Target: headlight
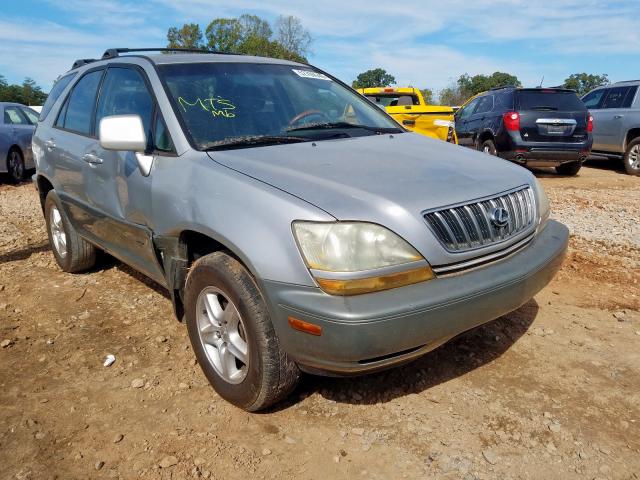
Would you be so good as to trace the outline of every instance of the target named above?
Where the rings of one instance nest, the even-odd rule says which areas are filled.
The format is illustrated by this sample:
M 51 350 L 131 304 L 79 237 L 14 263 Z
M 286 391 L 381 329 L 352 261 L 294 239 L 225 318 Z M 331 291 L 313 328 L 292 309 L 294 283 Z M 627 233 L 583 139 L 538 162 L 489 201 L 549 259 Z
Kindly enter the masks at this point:
M 550 206 L 548 198 L 540 182 L 535 178 L 536 186 L 535 190 L 537 194 L 538 206 L 540 218 L 539 219 L 539 225 L 543 226 L 548 219 L 550 214 Z
M 426 260 L 410 245 L 394 233 L 380 225 L 361 222 L 333 222 L 327 223 L 296 221 L 293 225 L 293 230 L 304 260 L 321 288 L 328 293 L 340 295 L 351 295 L 383 290 L 428 280 L 435 277 Z

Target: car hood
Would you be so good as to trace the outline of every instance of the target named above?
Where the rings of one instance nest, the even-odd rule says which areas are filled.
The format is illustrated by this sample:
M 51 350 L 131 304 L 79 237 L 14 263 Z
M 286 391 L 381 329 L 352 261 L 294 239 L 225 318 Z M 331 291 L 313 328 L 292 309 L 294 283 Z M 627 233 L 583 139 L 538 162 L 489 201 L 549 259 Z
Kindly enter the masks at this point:
M 465 148 L 411 133 L 376 135 L 344 139 L 209 152 L 214 161 L 294 195 L 324 210 L 339 220 L 363 220 L 389 225 L 389 216 L 396 220 L 407 215 L 416 218 L 424 210 L 483 197 L 533 182 L 532 175 L 523 168 L 500 159 Z

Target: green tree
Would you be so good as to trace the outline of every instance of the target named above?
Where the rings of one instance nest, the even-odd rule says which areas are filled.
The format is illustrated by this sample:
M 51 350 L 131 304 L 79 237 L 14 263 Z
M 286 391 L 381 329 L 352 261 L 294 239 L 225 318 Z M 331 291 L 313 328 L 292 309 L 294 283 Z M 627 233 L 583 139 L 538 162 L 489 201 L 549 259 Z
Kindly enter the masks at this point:
M 475 95 L 481 92 L 489 90 L 493 88 L 508 86 L 521 86 L 520 82 L 516 76 L 502 72 L 495 72 L 491 75 L 474 75 L 473 77 L 465 73 L 458 78 L 457 84 L 460 94 L 466 99 Z
M 600 75 L 583 73 L 576 73 L 569 76 L 564 82 L 563 87 L 575 90 L 579 96 L 582 96 L 598 86 L 608 84 L 610 83 L 607 74 Z
M 173 27 L 169 28 L 167 35 L 168 44 L 168 48 L 185 48 L 198 49 L 204 47 L 203 36 L 199 25 L 194 23 L 184 24 L 181 28 Z
M 391 85 L 396 83 L 395 77 L 381 68 L 376 68 L 365 71 L 359 74 L 356 79 L 352 83 L 353 88 L 359 88 L 382 87 Z
M 420 90 L 421 92 L 423 97 L 426 104 L 434 104 L 434 94 L 432 89 L 422 89 Z
M 458 106 L 462 105 L 467 98 L 463 96 L 457 84 L 455 83 L 441 90 L 439 94 L 439 98 L 438 102 L 442 105 L 454 106 Z
M 32 78 L 26 78 L 21 85 L 13 84 L 9 84 L 4 77 L 5 76 L 0 75 L 0 101 L 7 102 L 14 102 L 26 105 L 42 105 L 48 96 L 42 90 Z
M 210 22 L 205 31 L 206 43 L 209 48 L 218 52 L 263 56 L 287 59 L 306 63 L 305 55 L 309 48 L 311 41 L 311 36 L 304 28 L 299 19 L 292 17 L 283 17 L 286 21 L 278 19 L 278 36 L 274 38 L 273 30 L 269 22 L 257 16 L 245 14 L 237 18 L 216 18 Z M 286 39 L 287 43 L 282 42 Z
M 309 53 L 309 49 L 312 42 L 311 34 L 304 28 L 300 19 L 293 16 L 281 16 L 277 18 L 276 25 L 277 34 L 276 41 L 283 46 L 286 51 L 293 52 L 302 57 L 304 57 Z
M 238 53 L 243 40 L 242 30 L 242 26 L 239 20 L 234 18 L 216 18 L 207 27 L 205 33 L 207 41 L 207 45 L 210 49 L 224 53 Z

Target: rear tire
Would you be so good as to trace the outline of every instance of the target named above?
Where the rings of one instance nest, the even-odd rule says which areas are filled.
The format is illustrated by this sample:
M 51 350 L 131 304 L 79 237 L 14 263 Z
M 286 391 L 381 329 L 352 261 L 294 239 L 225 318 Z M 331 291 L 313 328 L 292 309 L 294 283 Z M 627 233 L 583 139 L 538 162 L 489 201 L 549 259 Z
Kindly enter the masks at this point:
M 574 176 L 578 173 L 582 166 L 582 162 L 578 161 L 574 162 L 565 163 L 555 167 L 556 172 L 561 175 L 570 176 Z
M 481 145 L 479 150 L 484 153 L 489 155 L 496 156 L 497 154 L 497 150 L 495 144 L 492 139 L 486 139 Z
M 94 266 L 96 262 L 96 248 L 91 244 L 78 235 L 78 233 L 68 219 L 58 197 L 52 189 L 47 195 L 45 203 L 45 217 L 49 242 L 56 261 L 62 270 L 66 272 L 73 273 L 84 271 Z
M 268 407 L 283 399 L 295 388 L 301 374 L 297 366 L 282 349 L 270 318 L 266 304 L 252 275 L 234 258 L 222 251 L 199 258 L 192 266 L 186 281 L 185 294 L 185 310 L 188 333 L 198 362 L 210 383 L 220 396 L 234 405 L 248 411 L 257 411 Z
M 628 175 L 640 176 L 640 137 L 639 137 L 632 140 L 627 147 L 627 149 L 623 158 L 625 169 Z
M 20 150 L 15 147 L 8 152 L 7 159 L 7 169 L 9 180 L 12 183 L 17 184 L 24 180 L 25 174 L 25 168 L 24 159 Z

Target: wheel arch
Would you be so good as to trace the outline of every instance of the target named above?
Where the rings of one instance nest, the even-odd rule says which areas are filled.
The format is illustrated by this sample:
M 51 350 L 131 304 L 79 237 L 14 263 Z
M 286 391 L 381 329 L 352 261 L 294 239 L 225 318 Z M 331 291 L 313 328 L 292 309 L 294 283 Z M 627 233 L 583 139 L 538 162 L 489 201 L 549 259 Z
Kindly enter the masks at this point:
M 154 236 L 154 242 L 162 265 L 164 269 L 176 316 L 179 321 L 183 321 L 184 311 L 184 289 L 189 270 L 195 261 L 203 256 L 220 251 L 225 252 L 242 264 L 254 278 L 257 278 L 255 270 L 253 266 L 236 246 L 225 240 L 196 228 L 187 228 L 170 235 Z
M 41 174 L 37 174 L 36 179 L 36 184 L 40 200 L 41 207 L 44 213 L 44 209 L 46 198 L 49 192 L 54 189 L 53 185 L 48 178 Z
M 637 138 L 640 137 L 640 126 L 638 126 L 630 129 L 629 129 L 625 138 L 625 151 L 629 144 L 630 143 Z

